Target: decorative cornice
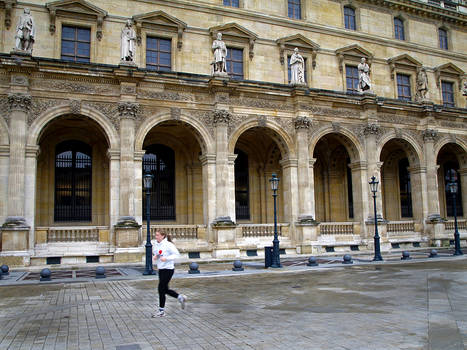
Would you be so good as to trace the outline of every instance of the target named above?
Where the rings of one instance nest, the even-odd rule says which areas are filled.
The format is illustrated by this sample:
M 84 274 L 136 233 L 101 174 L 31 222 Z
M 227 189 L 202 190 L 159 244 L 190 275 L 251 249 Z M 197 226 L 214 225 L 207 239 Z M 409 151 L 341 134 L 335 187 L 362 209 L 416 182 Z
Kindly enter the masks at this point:
M 10 93 L 8 96 L 8 100 L 9 108 L 10 112 L 14 111 L 18 111 L 29 112 L 29 111 L 31 107 L 31 97 L 30 95 L 14 93 Z
M 126 102 L 120 102 L 118 106 L 118 110 L 119 112 L 120 118 L 124 118 L 136 120 L 139 111 L 139 107 L 140 107 L 138 103 Z
M 423 139 L 425 142 L 428 141 L 435 141 L 438 137 L 438 131 L 433 129 L 427 129 L 422 132 Z
M 231 113 L 225 110 L 215 110 L 213 113 L 213 124 L 216 125 L 228 125 L 232 117 Z
M 295 130 L 296 129 L 309 129 L 311 126 L 311 121 L 308 117 L 302 116 L 298 116 L 294 121 Z

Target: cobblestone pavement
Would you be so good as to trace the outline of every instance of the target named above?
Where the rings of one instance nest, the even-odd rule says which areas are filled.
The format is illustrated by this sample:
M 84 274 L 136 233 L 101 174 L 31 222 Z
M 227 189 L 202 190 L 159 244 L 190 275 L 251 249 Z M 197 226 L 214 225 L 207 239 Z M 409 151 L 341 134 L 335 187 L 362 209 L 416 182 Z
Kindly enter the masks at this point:
M 175 278 L 171 283 L 171 287 L 187 295 L 189 302 L 185 310 L 181 310 L 175 299 L 168 298 L 166 318 L 151 319 L 151 314 L 156 308 L 156 279 L 117 280 L 98 280 L 81 283 L 69 283 L 0 286 L 0 349 L 104 349 L 127 350 L 150 349 L 364 349 L 467 349 L 467 257 L 448 259 L 332 267 L 295 270 L 270 270 L 266 273 L 188 278 Z

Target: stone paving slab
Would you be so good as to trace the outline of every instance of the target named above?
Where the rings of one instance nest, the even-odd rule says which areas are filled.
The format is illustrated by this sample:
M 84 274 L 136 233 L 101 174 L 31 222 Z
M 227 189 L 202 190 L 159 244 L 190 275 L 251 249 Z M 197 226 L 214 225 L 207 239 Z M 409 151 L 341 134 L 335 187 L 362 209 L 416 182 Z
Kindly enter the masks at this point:
M 182 311 L 174 299 L 168 298 L 166 317 L 153 319 L 150 314 L 155 310 L 157 301 L 157 279 L 98 280 L 76 283 L 56 283 L 2 286 L 0 293 L 0 349 L 184 349 L 437 349 L 467 349 L 467 257 L 446 258 L 347 265 L 338 265 L 308 269 L 298 266 L 272 270 L 263 273 L 219 274 L 193 277 L 183 273 L 184 278 L 175 278 L 171 283 L 171 287 L 187 295 L 189 301 L 186 309 Z

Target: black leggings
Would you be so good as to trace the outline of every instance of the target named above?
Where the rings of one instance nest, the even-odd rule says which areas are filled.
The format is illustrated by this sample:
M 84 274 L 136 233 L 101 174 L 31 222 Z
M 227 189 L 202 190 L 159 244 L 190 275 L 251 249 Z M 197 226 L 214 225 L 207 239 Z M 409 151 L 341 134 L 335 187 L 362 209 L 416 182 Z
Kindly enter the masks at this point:
M 166 294 L 167 294 L 175 298 L 178 298 L 179 294 L 173 290 L 169 289 L 168 285 L 174 273 L 174 269 L 160 269 L 158 270 L 159 278 L 158 290 L 159 296 L 159 305 L 160 309 L 165 307 L 166 298 Z

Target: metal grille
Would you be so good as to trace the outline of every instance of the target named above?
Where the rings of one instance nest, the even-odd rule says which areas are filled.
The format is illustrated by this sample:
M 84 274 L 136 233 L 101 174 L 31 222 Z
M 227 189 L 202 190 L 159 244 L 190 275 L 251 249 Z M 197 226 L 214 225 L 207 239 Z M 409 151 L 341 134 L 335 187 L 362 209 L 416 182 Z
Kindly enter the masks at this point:
M 92 174 L 92 167 L 91 148 L 87 145 L 78 141 L 67 141 L 58 145 L 56 149 L 55 166 L 55 194 L 54 217 L 54 221 L 91 221 L 91 202 L 92 188 L 91 184 Z
M 175 158 L 173 150 L 163 145 L 152 145 L 147 149 L 143 159 L 143 173 L 150 172 L 154 177 L 151 191 L 150 206 L 150 220 L 176 220 L 175 205 Z M 146 220 L 146 194 L 143 197 L 143 219 Z

